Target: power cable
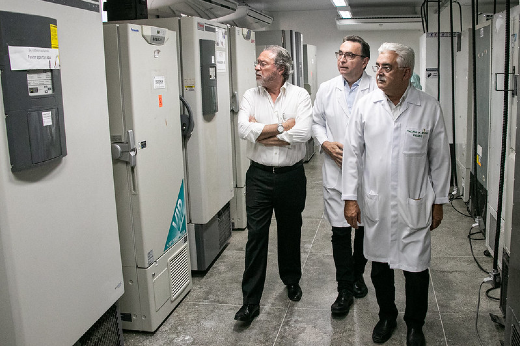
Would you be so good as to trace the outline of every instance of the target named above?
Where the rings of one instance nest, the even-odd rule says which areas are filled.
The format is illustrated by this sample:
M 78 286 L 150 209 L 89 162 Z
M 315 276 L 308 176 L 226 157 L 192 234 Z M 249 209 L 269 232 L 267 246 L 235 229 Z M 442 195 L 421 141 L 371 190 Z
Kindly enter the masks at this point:
M 478 261 L 474 253 L 472 242 L 472 240 L 485 240 L 485 238 L 475 238 L 471 237 L 478 234 L 481 235 L 483 234 L 480 231 L 472 233 L 471 230 L 475 227 L 479 225 L 477 224 L 473 224 L 469 231 L 468 236 L 470 247 L 471 253 L 473 257 L 473 258 L 480 270 L 489 275 L 491 273 L 490 272 L 483 268 L 481 264 Z

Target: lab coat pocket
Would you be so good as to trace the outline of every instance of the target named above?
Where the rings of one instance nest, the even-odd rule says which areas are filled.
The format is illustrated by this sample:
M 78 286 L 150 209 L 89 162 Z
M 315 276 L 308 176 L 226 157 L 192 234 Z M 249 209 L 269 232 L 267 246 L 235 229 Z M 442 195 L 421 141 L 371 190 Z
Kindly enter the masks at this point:
M 365 193 L 364 204 L 363 206 L 364 208 L 363 212 L 368 221 L 376 222 L 379 221 L 379 195 L 374 193 L 371 191 L 367 193 Z
M 423 229 L 429 226 L 431 222 L 431 204 L 427 198 L 415 199 L 408 198 L 408 218 L 407 222 L 409 227 L 416 230 Z
M 406 128 L 405 142 L 404 145 L 403 152 L 405 155 L 414 154 L 422 154 L 427 152 L 428 141 L 429 137 L 429 130 L 424 129 Z

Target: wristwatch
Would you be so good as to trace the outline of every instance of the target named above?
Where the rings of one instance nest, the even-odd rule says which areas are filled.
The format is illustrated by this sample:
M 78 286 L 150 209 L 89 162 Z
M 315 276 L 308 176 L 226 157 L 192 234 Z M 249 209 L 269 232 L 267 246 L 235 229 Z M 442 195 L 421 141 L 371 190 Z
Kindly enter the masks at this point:
M 283 123 L 278 123 L 278 125 L 277 129 L 280 134 L 282 134 L 284 132 L 284 128 Z

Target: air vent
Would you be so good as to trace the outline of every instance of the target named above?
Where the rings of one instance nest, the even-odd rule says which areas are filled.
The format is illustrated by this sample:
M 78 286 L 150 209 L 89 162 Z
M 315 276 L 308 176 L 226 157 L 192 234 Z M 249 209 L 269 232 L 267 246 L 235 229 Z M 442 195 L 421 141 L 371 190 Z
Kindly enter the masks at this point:
M 171 301 L 175 300 L 180 293 L 189 285 L 191 276 L 190 277 L 191 272 L 189 264 L 188 243 L 185 243 L 168 261 L 170 274 L 171 288 Z
M 402 16 L 369 16 L 340 19 L 335 20 L 338 30 L 350 30 L 354 29 L 373 30 L 422 30 L 422 20 L 420 16 L 414 15 L 406 15 Z
M 121 327 L 121 323 L 118 306 L 115 304 L 106 311 L 90 329 L 86 331 L 84 335 L 73 345 L 76 346 L 95 346 L 99 345 L 110 346 L 123 346 L 123 335 Z

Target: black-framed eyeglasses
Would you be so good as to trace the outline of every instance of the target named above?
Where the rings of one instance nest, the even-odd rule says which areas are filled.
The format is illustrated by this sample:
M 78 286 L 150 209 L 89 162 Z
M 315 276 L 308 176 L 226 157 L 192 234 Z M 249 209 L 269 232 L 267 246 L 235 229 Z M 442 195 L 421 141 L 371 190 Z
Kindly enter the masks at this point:
M 365 56 L 356 54 L 349 52 L 344 52 L 338 51 L 340 52 L 335 52 L 335 55 L 338 60 L 344 58 L 347 60 L 353 60 L 357 57 L 365 58 Z
M 373 67 L 372 65 L 372 70 L 377 73 L 380 69 L 381 70 L 385 73 L 388 73 L 392 71 L 393 69 L 394 68 L 390 65 L 374 65 Z M 399 69 L 403 69 L 408 67 L 396 67 Z

